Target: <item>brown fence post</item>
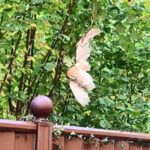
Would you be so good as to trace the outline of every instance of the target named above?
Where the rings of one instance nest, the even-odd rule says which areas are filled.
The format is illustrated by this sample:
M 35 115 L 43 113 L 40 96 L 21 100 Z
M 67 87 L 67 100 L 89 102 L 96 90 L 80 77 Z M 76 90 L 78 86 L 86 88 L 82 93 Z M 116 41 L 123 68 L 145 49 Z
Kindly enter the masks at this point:
M 37 150 L 52 150 L 52 133 L 53 127 L 52 129 L 52 124 L 47 121 L 47 117 L 51 114 L 53 107 L 52 101 L 47 97 L 45 96 L 36 96 L 32 101 L 30 107 L 31 111 L 35 117 L 35 119 L 34 119 L 37 124 L 37 136 L 35 145 L 36 149 Z

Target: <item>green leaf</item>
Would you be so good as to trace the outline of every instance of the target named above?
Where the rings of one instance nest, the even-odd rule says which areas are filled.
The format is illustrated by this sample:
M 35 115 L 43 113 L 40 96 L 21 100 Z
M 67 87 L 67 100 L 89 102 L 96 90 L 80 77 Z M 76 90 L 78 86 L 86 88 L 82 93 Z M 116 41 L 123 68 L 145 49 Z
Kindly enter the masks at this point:
M 56 66 L 54 62 L 48 62 L 50 63 L 46 63 L 46 65 L 44 67 L 45 70 L 48 71 L 52 71 L 55 67 Z

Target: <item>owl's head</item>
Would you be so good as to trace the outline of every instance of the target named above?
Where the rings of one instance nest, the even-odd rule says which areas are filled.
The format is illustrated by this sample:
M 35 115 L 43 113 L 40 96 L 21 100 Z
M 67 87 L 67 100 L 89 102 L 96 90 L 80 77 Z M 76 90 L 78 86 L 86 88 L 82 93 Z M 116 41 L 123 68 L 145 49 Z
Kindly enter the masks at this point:
M 67 72 L 67 78 L 68 78 L 73 81 L 76 81 L 78 74 L 79 71 L 78 70 L 77 66 L 72 66 Z

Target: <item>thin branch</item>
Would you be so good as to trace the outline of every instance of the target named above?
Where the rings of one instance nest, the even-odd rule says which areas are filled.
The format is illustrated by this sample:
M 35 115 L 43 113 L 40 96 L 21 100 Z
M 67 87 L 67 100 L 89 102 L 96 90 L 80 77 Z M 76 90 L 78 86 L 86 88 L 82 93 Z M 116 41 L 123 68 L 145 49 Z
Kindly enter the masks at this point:
M 9 111 L 12 115 L 14 112 L 14 106 L 12 104 L 12 99 L 9 95 L 8 99 Z M 11 82 L 12 84 L 12 78 L 11 80 L 12 77 L 8 80 L 9 85 L 8 83 L 8 87 L 7 90 L 8 88 L 8 93 L 11 93 L 12 86 Z M 12 76 L 12 69 L 14 68 L 10 67 L 9 74 Z M 11 56 L 13 53 L 13 47 L 11 50 Z M 12 47 L 14 44 L 14 40 L 12 40 Z
M 36 30 L 36 28 L 34 27 L 29 30 L 27 30 L 26 45 L 27 52 L 25 52 L 24 57 L 23 68 L 25 69 L 27 66 L 28 62 L 27 60 L 29 56 L 33 56 L 34 42 Z M 19 87 L 19 91 L 25 90 L 26 86 L 25 85 L 25 77 L 26 77 L 24 72 L 22 72 L 20 79 Z M 21 111 L 23 104 L 21 101 L 17 101 L 16 108 L 16 118 L 18 118 L 21 113 Z M 30 85 L 28 89 L 28 94 L 31 92 L 30 87 Z M 32 70 L 33 66 L 32 61 L 30 65 L 30 66 Z M 29 77 L 28 83 L 30 84 L 31 77 L 30 79 Z
M 1 32 L 0 39 L 4 37 L 3 36 L 8 32 L 6 31 L 2 33 Z
M 10 58 L 10 62 L 7 68 L 7 70 L 10 70 L 12 66 L 16 53 L 17 50 L 19 46 L 19 44 L 21 40 L 22 34 L 20 30 L 18 33 L 19 35 L 15 45 L 14 50 L 12 54 L 12 57 Z M 0 87 L 0 94 L 2 90 L 7 78 L 8 74 L 8 72 L 7 72 L 4 77 L 3 81 Z
M 61 54 L 62 52 L 59 53 L 59 58 L 57 60 L 57 65 L 55 69 L 55 75 L 52 81 L 53 86 L 48 95 L 48 96 L 52 97 L 53 93 L 54 90 L 59 80 L 61 75 L 61 71 L 63 59 L 63 55 Z M 62 48 L 62 47 L 61 46 L 61 48 Z

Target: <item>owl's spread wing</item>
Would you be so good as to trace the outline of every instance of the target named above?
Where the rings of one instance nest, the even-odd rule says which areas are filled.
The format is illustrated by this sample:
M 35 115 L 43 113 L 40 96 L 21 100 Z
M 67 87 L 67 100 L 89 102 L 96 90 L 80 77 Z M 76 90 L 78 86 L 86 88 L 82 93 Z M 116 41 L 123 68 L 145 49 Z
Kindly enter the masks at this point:
M 95 36 L 100 34 L 100 30 L 97 28 L 93 28 L 87 32 L 79 41 L 77 44 L 76 55 L 76 62 L 80 63 L 81 59 L 82 61 L 82 65 L 84 60 L 85 61 L 86 61 L 90 55 L 90 50 L 89 43 L 91 39 L 95 37 Z
M 70 87 L 77 101 L 83 106 L 89 105 L 88 104 L 90 100 L 88 94 L 83 88 L 79 86 L 80 85 L 75 82 L 71 81 L 70 82 Z

